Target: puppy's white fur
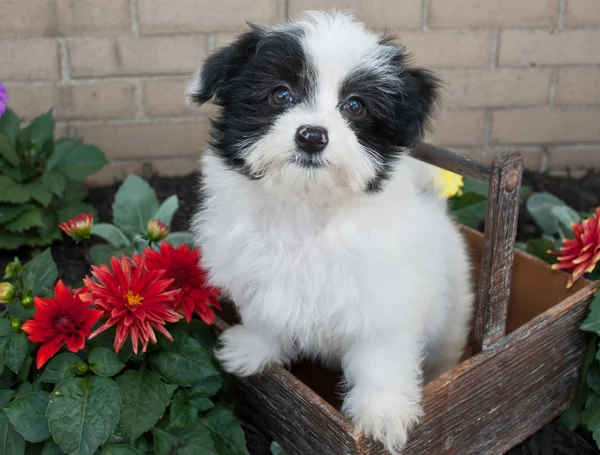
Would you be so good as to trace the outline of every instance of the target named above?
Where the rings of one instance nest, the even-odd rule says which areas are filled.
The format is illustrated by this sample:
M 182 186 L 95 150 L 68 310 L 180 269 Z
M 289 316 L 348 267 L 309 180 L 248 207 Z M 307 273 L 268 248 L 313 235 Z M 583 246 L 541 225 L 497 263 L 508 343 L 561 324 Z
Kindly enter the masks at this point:
M 472 299 L 466 248 L 457 228 L 446 213 L 445 203 L 425 190 L 431 183 L 431 171 L 406 156 L 397 162 L 381 192 L 367 193 L 361 190 L 377 171 L 337 108 L 339 86 L 349 67 L 374 64 L 371 50 L 378 38 L 345 15 L 313 15 L 304 24 L 307 30 L 304 45 L 318 71 L 318 103 L 294 107 L 280 117 L 268 135 L 248 147 L 246 160 L 255 171 L 265 173 L 260 180 L 251 180 L 227 167 L 210 148 L 202 158 L 203 185 L 206 201 L 194 219 L 194 231 L 213 285 L 221 287 L 235 301 L 243 322 L 221 335 L 218 357 L 226 371 L 242 376 L 259 373 L 272 362 L 288 364 L 303 355 L 318 359 L 333 367 L 341 367 L 348 386 L 342 410 L 360 430 L 381 441 L 390 451 L 397 452 L 405 445 L 409 429 L 421 416 L 420 400 L 423 381 L 433 378 L 457 364 L 465 344 Z M 289 156 L 294 153 L 293 132 L 308 121 L 327 127 L 331 140 L 325 152 L 326 166 L 309 170 L 289 162 Z

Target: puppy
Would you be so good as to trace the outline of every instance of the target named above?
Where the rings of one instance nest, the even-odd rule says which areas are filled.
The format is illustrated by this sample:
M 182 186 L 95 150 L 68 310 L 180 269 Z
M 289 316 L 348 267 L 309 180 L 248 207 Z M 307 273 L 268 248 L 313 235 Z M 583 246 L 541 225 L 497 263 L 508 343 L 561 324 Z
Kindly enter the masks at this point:
M 303 356 L 318 359 L 331 367 L 342 367 L 346 389 L 342 411 L 354 422 L 356 430 L 379 440 L 394 453 L 405 445 L 408 431 L 422 414 L 420 403 L 422 383 L 457 365 L 465 344 L 472 301 L 467 253 L 458 230 L 446 212 L 445 204 L 427 190 L 430 182 L 405 153 L 422 135 L 437 98 L 438 80 L 428 71 L 409 67 L 405 52 L 345 13 L 310 12 L 296 22 L 272 27 L 254 25 L 234 42 L 210 55 L 192 81 L 187 95 L 195 103 L 213 101 L 222 107 L 221 116 L 213 122 L 212 139 L 202 159 L 202 204 L 194 218 L 193 229 L 212 283 L 225 291 L 236 303 L 242 322 L 221 335 L 217 356 L 227 372 L 242 376 L 258 374 L 272 362 L 287 364 Z

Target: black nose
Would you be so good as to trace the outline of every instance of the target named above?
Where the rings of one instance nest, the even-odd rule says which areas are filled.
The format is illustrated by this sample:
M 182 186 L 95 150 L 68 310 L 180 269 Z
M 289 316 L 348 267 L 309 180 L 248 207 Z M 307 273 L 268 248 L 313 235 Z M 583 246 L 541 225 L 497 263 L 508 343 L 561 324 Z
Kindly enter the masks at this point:
M 327 130 L 320 127 L 306 126 L 302 126 L 298 128 L 296 135 L 296 143 L 300 149 L 310 153 L 314 153 L 322 150 L 328 145 L 328 137 Z

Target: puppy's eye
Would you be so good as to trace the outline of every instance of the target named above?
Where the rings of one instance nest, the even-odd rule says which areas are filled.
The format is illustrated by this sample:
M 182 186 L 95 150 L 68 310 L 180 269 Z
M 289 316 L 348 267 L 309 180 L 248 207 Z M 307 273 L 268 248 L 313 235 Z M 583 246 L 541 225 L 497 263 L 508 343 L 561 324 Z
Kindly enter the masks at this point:
M 366 108 L 363 103 L 359 98 L 355 97 L 350 97 L 342 106 L 342 110 L 350 116 L 356 118 L 364 116 L 366 113 Z
M 271 95 L 271 99 L 272 103 L 278 106 L 284 106 L 293 103 L 294 101 L 293 95 L 289 89 L 285 87 L 279 87 L 273 91 Z

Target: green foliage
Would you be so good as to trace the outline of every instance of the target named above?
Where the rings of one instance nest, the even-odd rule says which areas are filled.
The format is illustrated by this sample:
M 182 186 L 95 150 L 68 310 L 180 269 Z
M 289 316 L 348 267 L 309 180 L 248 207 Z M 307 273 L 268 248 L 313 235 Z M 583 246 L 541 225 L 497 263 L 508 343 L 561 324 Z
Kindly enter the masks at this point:
M 176 195 L 172 195 L 160 204 L 155 192 L 149 184 L 138 176 L 130 175 L 124 181 L 117 192 L 112 206 L 113 218 L 113 223 L 95 223 L 92 229 L 92 234 L 105 240 L 106 244 L 93 245 L 89 250 L 93 265 L 108 264 L 111 257 L 123 254 L 140 253 L 151 245 L 146 236 L 148 223 L 152 220 L 158 220 L 165 223 L 169 228 L 174 215 L 180 206 Z M 165 239 L 174 246 L 184 243 L 191 244 L 194 238 L 188 232 L 172 232 Z
M 83 143 L 79 138 L 68 138 L 54 139 L 55 124 L 51 110 L 37 117 L 25 128 L 20 127 L 21 121 L 9 108 L 0 119 L 0 249 L 14 250 L 24 245 L 32 247 L 46 246 L 61 238 L 57 224 L 82 212 L 95 213 L 92 207 L 82 202 L 87 192 L 82 183 L 84 179 L 93 174 L 107 164 L 105 156 L 97 147 Z

